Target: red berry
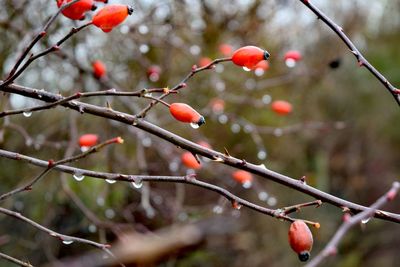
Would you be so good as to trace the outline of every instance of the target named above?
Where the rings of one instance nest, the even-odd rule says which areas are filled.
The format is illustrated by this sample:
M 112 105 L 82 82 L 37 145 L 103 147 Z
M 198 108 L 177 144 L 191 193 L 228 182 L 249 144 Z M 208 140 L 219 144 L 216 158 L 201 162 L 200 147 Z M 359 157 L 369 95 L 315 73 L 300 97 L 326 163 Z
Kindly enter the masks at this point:
M 156 65 L 151 65 L 147 70 L 147 75 L 150 81 L 154 82 L 158 81 L 160 76 L 161 70 L 161 68 L 160 67 Z
M 261 61 L 252 69 L 257 70 L 259 69 L 265 71 L 269 69 L 269 65 L 268 61 L 264 60 Z
M 171 114 L 176 120 L 187 123 L 191 123 L 196 124 L 199 126 L 205 123 L 205 121 L 204 117 L 199 114 L 198 112 L 188 105 L 184 103 L 174 103 L 170 105 L 169 109 Z
M 206 57 L 202 57 L 201 59 L 200 57 L 199 63 L 198 63 L 200 67 L 204 67 L 210 64 L 212 61 L 210 58 Z
M 291 224 L 288 235 L 289 239 L 289 243 L 291 247 L 298 255 L 300 260 L 302 261 L 306 261 L 308 260 L 310 256 L 310 252 L 312 248 L 313 242 L 313 237 L 311 232 L 307 225 L 302 221 L 300 220 L 296 220 Z
M 112 29 L 120 24 L 125 20 L 127 16 L 132 14 L 133 10 L 133 8 L 129 6 L 125 5 L 117 4 L 112 4 L 114 5 L 109 5 L 104 7 L 93 16 L 92 22 L 95 26 L 99 27 L 102 31 L 106 32 L 110 32 Z
M 93 0 L 81 0 L 79 1 L 64 9 L 63 8 L 62 14 L 67 17 L 73 20 L 79 20 L 84 19 L 85 15 L 85 13 L 91 10 L 95 10 L 97 8 L 94 4 Z M 64 4 L 71 2 L 73 0 L 57 0 L 57 6 L 60 7 Z
M 292 112 L 292 106 L 289 102 L 282 100 L 272 101 L 271 107 L 273 111 L 280 115 L 287 115 Z
M 215 98 L 210 101 L 211 108 L 213 112 L 219 114 L 223 112 L 225 107 L 225 101 L 223 99 Z
M 233 179 L 242 184 L 246 183 L 250 183 L 251 184 L 253 180 L 253 178 L 252 174 L 246 171 L 242 170 L 238 170 L 234 172 L 233 173 L 232 175 Z
M 227 44 L 222 44 L 219 46 L 219 50 L 222 55 L 227 56 L 227 57 L 232 55 L 233 49 L 231 45 Z
M 201 166 L 198 162 L 193 154 L 189 152 L 186 152 L 182 154 L 181 159 L 182 163 L 188 168 L 193 169 L 200 169 L 201 167 Z
M 101 61 L 99 60 L 97 60 L 92 63 L 92 68 L 93 74 L 95 77 L 99 79 L 106 75 L 106 68 L 105 64 Z
M 97 144 L 99 138 L 98 135 L 94 134 L 83 134 L 79 139 L 79 143 L 80 147 L 89 147 L 93 146 Z
M 285 61 L 289 59 L 296 61 L 296 62 L 302 59 L 302 56 L 300 52 L 295 50 L 291 50 L 289 51 L 285 54 L 284 59 Z
M 239 66 L 245 67 L 249 69 L 253 69 L 259 62 L 263 60 L 267 60 L 269 57 L 269 53 L 265 50 L 261 50 L 263 49 L 253 46 L 246 46 L 240 48 L 233 53 L 232 59 L 233 63 Z

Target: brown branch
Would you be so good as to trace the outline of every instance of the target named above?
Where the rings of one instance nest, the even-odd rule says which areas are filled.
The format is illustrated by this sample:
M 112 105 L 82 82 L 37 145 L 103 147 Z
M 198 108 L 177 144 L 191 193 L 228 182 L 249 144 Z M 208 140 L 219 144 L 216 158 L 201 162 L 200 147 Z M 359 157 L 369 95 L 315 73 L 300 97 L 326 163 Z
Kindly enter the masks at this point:
M 178 183 L 189 184 L 218 193 L 232 203 L 233 208 L 239 209 L 243 206 L 263 214 L 273 217 L 291 222 L 295 220 L 283 213 L 281 208 L 276 210 L 263 207 L 243 199 L 233 194 L 227 190 L 218 186 L 198 180 L 193 175 L 181 176 L 161 176 L 139 175 L 131 175 L 115 173 L 100 172 L 87 170 L 59 164 L 53 167 L 55 170 L 72 174 L 78 173 L 81 175 L 97 178 L 108 180 L 124 181 L 134 183 L 140 183 L 145 181 Z M 47 162 L 39 159 L 20 154 L 0 149 L 0 157 L 4 157 L 15 160 L 24 161 L 31 164 L 42 167 L 47 167 Z M 315 222 L 303 220 L 313 226 L 316 226 Z
M 352 217 L 348 217 L 344 221 L 340 228 L 337 230 L 335 234 L 322 251 L 307 264 L 306 267 L 314 267 L 319 265 L 326 257 L 331 256 L 336 254 L 338 245 L 348 231 L 353 227 L 357 225 L 362 221 L 369 218 L 375 214 L 377 209 L 381 207 L 388 202 L 394 199 L 400 188 L 400 183 L 395 181 L 392 185 L 391 189 L 367 209 L 360 213 Z
M 305 184 L 300 181 L 270 170 L 262 166 L 249 163 L 241 159 L 226 155 L 217 151 L 203 147 L 142 119 L 139 119 L 135 116 L 101 107 L 76 101 L 63 103 L 62 106 L 81 112 L 83 109 L 86 113 L 120 122 L 126 124 L 134 126 L 186 150 L 238 169 L 242 169 L 293 189 L 306 194 L 320 200 L 341 208 L 345 207 L 356 213 L 362 212 L 368 208 L 332 195 Z M 14 93 L 32 98 L 41 99 L 48 102 L 54 102 L 63 98 L 59 95 L 41 91 L 27 87 L 13 84 L 1 89 L 6 92 Z M 382 211 L 376 211 L 374 216 L 385 220 L 400 223 L 400 214 L 396 214 Z
M 350 39 L 344 32 L 344 30 L 318 8 L 308 0 L 298 0 L 306 6 L 320 19 L 340 37 L 340 38 L 350 50 L 351 52 L 356 58 L 359 64 L 359 66 L 363 66 L 378 79 L 391 94 L 394 98 L 398 105 L 400 105 L 400 97 L 398 89 L 395 87 L 377 70 L 375 68 L 361 53 Z
M 24 216 L 17 212 L 16 212 L 0 207 L 0 213 L 10 216 L 27 223 L 40 230 L 64 242 L 64 244 L 70 244 L 74 242 L 77 242 L 87 244 L 107 251 L 110 246 L 111 245 L 98 243 L 90 240 L 85 239 L 67 235 L 62 234 L 54 231 L 39 224 Z
M 41 179 L 54 168 L 59 165 L 79 160 L 93 153 L 97 152 L 104 147 L 111 144 L 116 143 L 120 143 L 120 140 L 123 140 L 118 137 L 119 138 L 116 138 L 110 139 L 104 142 L 92 147 L 86 151 L 77 155 L 70 157 L 55 162 L 52 160 L 47 161 L 47 165 L 46 169 L 32 179 L 30 182 L 11 191 L 0 195 L 0 201 L 2 201 L 14 195 L 23 191 L 27 191 L 32 189 L 32 186 L 36 183 Z
M 44 37 L 47 33 L 48 29 L 62 11 L 66 8 L 72 5 L 78 1 L 80 0 L 74 0 L 67 3 L 63 4 L 58 10 L 49 20 L 40 31 L 32 40 L 24 50 L 13 67 L 6 80 L 10 79 L 15 73 L 20 65 L 37 42 Z
M 186 82 L 192 77 L 199 72 L 206 70 L 211 69 L 217 64 L 228 61 L 231 61 L 231 58 L 220 58 L 214 60 L 210 63 L 207 65 L 200 68 L 199 69 L 196 65 L 188 75 L 172 88 L 156 99 L 159 101 L 154 100 L 135 117 L 140 118 L 144 118 L 149 110 L 153 107 L 159 102 L 170 94 L 177 91 L 182 88 L 186 88 Z
M 2 258 L 8 261 L 18 265 L 20 266 L 29 267 L 34 267 L 34 266 L 27 262 L 25 262 L 10 256 L 6 254 L 0 252 L 0 258 Z

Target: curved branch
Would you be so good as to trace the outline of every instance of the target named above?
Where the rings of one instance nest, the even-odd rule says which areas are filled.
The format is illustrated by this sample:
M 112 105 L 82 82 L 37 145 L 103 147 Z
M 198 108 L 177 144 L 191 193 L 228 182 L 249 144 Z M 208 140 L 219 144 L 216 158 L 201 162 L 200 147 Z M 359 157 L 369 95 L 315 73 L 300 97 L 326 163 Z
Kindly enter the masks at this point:
M 378 79 L 391 94 L 394 98 L 398 105 L 400 105 L 400 99 L 399 90 L 395 87 L 367 60 L 357 48 L 347 35 L 344 33 L 343 29 L 339 26 L 318 8 L 308 0 L 298 0 L 306 6 L 320 19 L 340 37 L 340 38 L 350 50 L 352 54 L 356 57 L 360 67 L 364 66 L 371 73 Z

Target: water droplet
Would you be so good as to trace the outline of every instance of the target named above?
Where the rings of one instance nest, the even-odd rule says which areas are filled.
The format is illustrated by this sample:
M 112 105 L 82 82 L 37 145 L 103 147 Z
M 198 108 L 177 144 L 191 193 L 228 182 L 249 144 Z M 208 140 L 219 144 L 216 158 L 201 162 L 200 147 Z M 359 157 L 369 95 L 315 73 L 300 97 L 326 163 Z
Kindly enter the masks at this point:
M 160 76 L 158 73 L 153 73 L 149 75 L 149 77 L 150 81 L 155 82 L 157 82 L 159 80 Z
M 271 101 L 271 96 L 267 94 L 265 95 L 263 95 L 262 98 L 262 102 L 265 104 L 269 104 Z
M 285 59 L 285 63 L 287 67 L 292 68 L 296 66 L 296 61 L 294 59 L 290 58 L 289 57 L 286 61 Z
M 62 243 L 66 245 L 69 245 L 73 243 L 75 241 L 71 240 L 63 240 Z
M 264 191 L 258 193 L 258 198 L 262 201 L 266 201 L 268 198 L 268 193 Z
M 247 72 L 251 71 L 251 69 L 246 67 L 243 67 L 243 70 Z
M 112 184 L 116 183 L 116 180 L 112 179 L 106 179 L 105 181 L 110 184 Z
M 223 114 L 218 117 L 218 121 L 222 124 L 226 124 L 228 120 L 228 117 L 225 115 Z
M 147 44 L 143 44 L 139 46 L 139 50 L 142 54 L 146 54 L 150 49 L 150 48 Z
M 137 178 L 136 179 L 135 177 L 134 182 L 132 182 L 133 187 L 137 189 L 138 189 L 142 188 L 143 184 L 143 181 L 141 179 Z
M 239 133 L 241 128 L 241 126 L 239 124 L 235 123 L 231 125 L 231 131 L 234 133 Z
M 147 97 L 152 97 L 152 93 L 145 93 L 144 96 Z
M 147 137 L 143 139 L 142 140 L 142 145 L 145 147 L 150 147 L 152 144 L 152 139 L 148 137 Z
M 224 70 L 224 65 L 220 64 L 218 65 L 216 65 L 215 70 L 217 73 L 222 73 Z
M 217 91 L 221 92 L 225 90 L 226 86 L 224 82 L 223 81 L 219 81 L 215 84 Z
M 111 219 L 115 217 L 115 211 L 112 209 L 107 209 L 105 212 L 105 216 L 109 219 Z
M 250 181 L 245 181 L 242 185 L 243 188 L 248 189 L 252 187 L 252 182 Z
M 24 111 L 26 112 L 23 112 L 23 116 L 26 117 L 31 117 L 32 113 L 33 112 L 28 111 Z
M 200 126 L 196 123 L 190 123 L 190 126 L 194 129 L 198 129 Z
M 370 218 L 367 218 L 361 221 L 362 224 L 367 224 L 370 220 L 372 218 L 368 217 Z
M 77 181 L 81 181 L 86 177 L 81 173 L 77 172 L 73 174 L 73 178 Z
M 244 131 L 245 133 L 249 133 L 253 132 L 254 128 L 252 125 L 248 124 L 246 126 L 245 124 Z
M 139 26 L 138 29 L 139 33 L 145 35 L 143 34 L 147 34 L 149 31 L 149 29 L 145 24 L 144 26 L 143 24 Z
M 213 212 L 217 214 L 221 214 L 223 212 L 223 208 L 221 206 L 217 205 L 213 207 Z
M 188 218 L 188 214 L 185 212 L 180 212 L 178 215 L 178 220 L 181 221 L 186 221 Z
M 256 76 L 261 76 L 266 72 L 261 68 L 257 68 L 254 72 Z
M 258 159 L 262 160 L 266 159 L 267 154 L 266 151 L 262 150 L 260 150 L 257 154 Z
M 171 163 L 170 161 L 169 167 L 170 171 L 174 172 L 178 170 L 179 166 L 178 162 L 176 161 L 172 161 Z
M 104 198 L 103 197 L 99 197 L 96 199 L 96 203 L 100 206 L 104 206 L 105 202 Z
M 271 206 L 275 206 L 277 203 L 277 199 L 274 197 L 270 197 L 267 202 L 267 204 Z
M 190 53 L 193 55 L 199 55 L 201 51 L 201 50 L 200 46 L 196 45 L 192 45 L 190 48 Z
M 280 128 L 276 128 L 275 130 L 274 128 L 273 134 L 277 137 L 279 137 L 283 135 L 283 130 Z
M 87 146 L 82 146 L 80 149 L 82 153 L 83 153 L 89 150 L 91 148 Z
M 92 224 L 90 225 L 89 225 L 88 230 L 90 233 L 94 233 L 98 230 L 97 229 L 96 225 Z
M 28 138 L 27 140 L 26 138 L 25 145 L 29 147 L 30 146 L 33 144 L 33 140 L 30 138 Z
M 236 200 L 232 201 L 232 207 L 237 210 L 240 210 L 242 206 L 243 205 L 241 205 L 236 201 L 234 201 Z

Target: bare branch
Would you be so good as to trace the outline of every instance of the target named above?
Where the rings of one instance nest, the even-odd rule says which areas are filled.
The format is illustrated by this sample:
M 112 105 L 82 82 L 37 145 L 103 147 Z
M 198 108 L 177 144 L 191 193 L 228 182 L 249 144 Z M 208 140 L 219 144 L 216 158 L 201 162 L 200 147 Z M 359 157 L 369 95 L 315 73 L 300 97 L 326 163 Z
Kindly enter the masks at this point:
M 367 209 L 360 213 L 352 217 L 346 217 L 343 223 L 329 242 L 322 251 L 307 264 L 306 267 L 314 267 L 319 265 L 326 257 L 334 255 L 337 253 L 337 247 L 340 242 L 347 232 L 353 227 L 358 224 L 363 220 L 368 219 L 376 213 L 377 209 L 381 207 L 388 202 L 394 199 L 397 193 L 400 188 L 400 182 L 394 182 L 390 190 L 385 194 L 381 197 L 373 204 Z
M 0 252 L 0 258 L 2 258 L 10 262 L 11 262 L 20 266 L 31 267 L 35 267 L 29 263 L 25 262 L 10 256 Z

